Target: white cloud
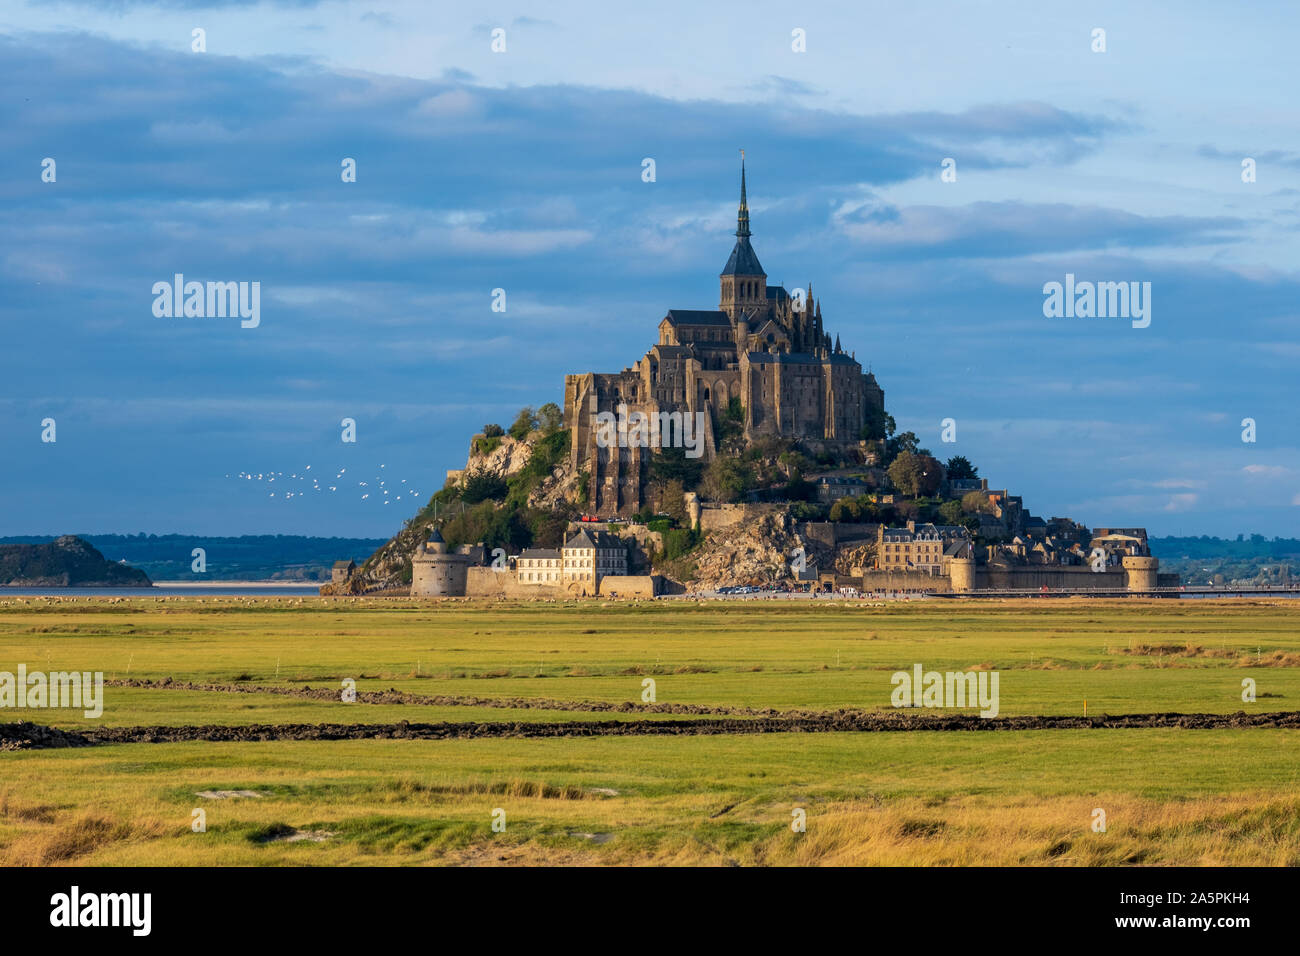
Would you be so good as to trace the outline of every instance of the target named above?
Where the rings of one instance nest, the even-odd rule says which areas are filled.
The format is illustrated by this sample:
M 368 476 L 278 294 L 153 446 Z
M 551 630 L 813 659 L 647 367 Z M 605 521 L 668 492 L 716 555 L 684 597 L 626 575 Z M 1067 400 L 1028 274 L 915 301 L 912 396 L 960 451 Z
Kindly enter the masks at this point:
M 468 91 L 461 89 L 455 89 L 432 96 L 422 101 L 415 111 L 417 115 L 435 117 L 468 116 L 479 111 L 480 105 L 477 99 Z

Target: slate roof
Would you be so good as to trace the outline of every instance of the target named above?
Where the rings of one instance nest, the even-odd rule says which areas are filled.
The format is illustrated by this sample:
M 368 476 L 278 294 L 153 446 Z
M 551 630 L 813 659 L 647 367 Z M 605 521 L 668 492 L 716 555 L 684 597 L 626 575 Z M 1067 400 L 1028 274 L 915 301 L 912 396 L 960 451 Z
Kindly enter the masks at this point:
M 746 235 L 738 238 L 720 276 L 767 276 L 764 271 Z
M 748 357 L 750 362 L 754 364 L 770 364 L 774 363 L 804 365 L 840 364 L 857 365 L 857 361 L 847 355 L 841 354 L 832 354 L 824 359 L 808 352 L 789 353 L 749 352 Z
M 713 325 L 730 326 L 730 320 L 726 313 L 721 311 L 670 309 L 665 317 L 674 325 Z
M 667 345 L 655 344 L 650 350 L 662 359 L 667 358 L 676 358 L 687 357 L 693 355 L 694 351 L 694 343 L 686 345 Z
M 589 530 L 584 528 L 580 530 L 564 543 L 564 549 L 614 549 L 627 547 L 618 536 L 602 531 Z
M 562 555 L 560 550 L 556 549 L 536 548 L 528 548 L 521 551 L 519 555 L 519 559 L 561 559 Z

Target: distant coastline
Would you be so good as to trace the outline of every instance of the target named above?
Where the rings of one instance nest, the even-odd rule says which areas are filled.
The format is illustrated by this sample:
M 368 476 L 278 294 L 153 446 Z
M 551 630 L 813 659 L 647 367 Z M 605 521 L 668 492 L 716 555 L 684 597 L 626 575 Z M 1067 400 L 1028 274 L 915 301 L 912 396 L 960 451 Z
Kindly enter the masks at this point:
M 260 598 L 281 597 L 300 598 L 317 595 L 318 587 L 312 584 L 289 582 L 226 582 L 219 581 L 196 585 L 187 583 L 171 584 L 164 582 L 146 587 L 109 587 L 46 585 L 11 585 L 0 587 L 0 601 L 7 602 L 15 598 L 28 599 L 37 598 L 71 600 L 94 598 L 192 598 L 245 597 Z
M 313 581 L 269 580 L 231 580 L 189 580 L 155 581 L 153 586 L 161 588 L 201 589 L 256 588 L 290 588 L 314 593 L 319 590 L 320 582 Z
M 383 544 L 386 539 L 322 537 L 271 534 L 263 535 L 217 536 L 184 533 L 138 534 L 77 534 L 113 563 L 123 563 L 146 573 L 150 579 L 176 586 L 208 586 L 217 581 L 223 586 L 312 584 L 317 587 L 330 579 L 330 569 L 335 561 L 352 559 L 361 562 Z M 34 545 L 51 543 L 55 535 L 0 536 L 0 546 L 23 544 Z

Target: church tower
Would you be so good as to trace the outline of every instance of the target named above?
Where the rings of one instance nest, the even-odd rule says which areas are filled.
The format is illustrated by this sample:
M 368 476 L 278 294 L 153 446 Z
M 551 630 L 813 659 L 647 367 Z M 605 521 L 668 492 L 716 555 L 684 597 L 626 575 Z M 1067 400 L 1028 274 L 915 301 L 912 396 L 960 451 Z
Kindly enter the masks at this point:
M 742 168 L 740 200 L 735 245 L 720 277 L 720 299 L 719 310 L 727 313 L 733 323 L 742 318 L 765 311 L 767 307 L 766 276 L 750 243 L 749 212 L 747 203 L 744 158 L 742 149 Z

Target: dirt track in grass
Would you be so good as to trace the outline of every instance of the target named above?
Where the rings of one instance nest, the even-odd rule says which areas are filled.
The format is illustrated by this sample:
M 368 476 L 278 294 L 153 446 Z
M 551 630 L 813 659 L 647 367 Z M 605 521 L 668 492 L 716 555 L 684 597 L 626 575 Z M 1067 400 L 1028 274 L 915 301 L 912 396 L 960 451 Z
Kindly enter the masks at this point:
M 729 706 L 664 703 L 617 702 L 514 697 L 481 697 L 457 695 L 421 695 L 390 689 L 385 691 L 356 691 L 356 703 L 381 705 L 454 706 L 527 710 L 531 709 L 576 712 L 642 713 L 697 716 L 774 717 L 805 713 Z M 162 680 L 136 679 L 104 680 L 105 685 L 114 687 L 245 694 L 266 694 L 318 701 L 341 701 L 341 689 L 231 683 L 192 683 L 166 678 Z
M 224 742 L 385 739 L 431 740 L 477 738 L 554 738 L 558 737 L 738 735 L 784 733 L 962 731 L 1086 730 L 1160 728 L 1199 729 L 1246 728 L 1300 728 L 1300 711 L 1259 714 L 1185 714 L 1167 713 L 1110 717 L 1027 716 L 984 719 L 976 715 L 843 712 L 815 716 L 739 719 L 536 722 L 461 722 L 373 724 L 267 724 L 238 726 L 108 727 L 72 732 L 30 723 L 0 724 L 0 750 L 13 750 L 82 747 L 119 743 Z

